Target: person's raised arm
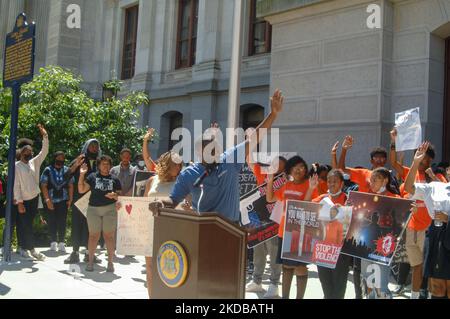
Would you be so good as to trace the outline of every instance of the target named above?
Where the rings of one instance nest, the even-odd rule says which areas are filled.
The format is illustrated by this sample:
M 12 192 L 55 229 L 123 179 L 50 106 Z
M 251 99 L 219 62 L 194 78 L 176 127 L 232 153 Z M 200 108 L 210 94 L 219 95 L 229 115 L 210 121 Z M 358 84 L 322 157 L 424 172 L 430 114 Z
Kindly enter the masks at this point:
M 337 141 L 334 145 L 331 150 L 331 165 L 333 169 L 337 169 L 338 168 L 337 157 L 337 149 L 338 151 L 340 141 Z
M 305 196 L 304 201 L 311 201 L 315 190 L 316 190 L 319 184 L 318 176 L 319 175 L 315 174 L 309 178 L 309 186 L 308 191 L 307 191 Z
M 409 171 L 405 181 L 405 185 L 404 187 L 405 191 L 412 195 L 416 194 L 415 193 L 415 187 L 414 185 L 416 177 L 420 163 L 423 159 L 425 156 L 430 144 L 429 142 L 425 142 L 420 145 L 415 154 L 414 157 L 413 163 Z
M 389 158 L 391 167 L 397 172 L 400 177 L 403 177 L 403 167 L 401 164 L 397 159 L 396 144 L 395 144 L 397 133 L 396 129 L 394 128 L 393 128 L 390 133 L 391 140 Z
M 78 192 L 81 194 L 83 194 L 89 191 L 90 190 L 90 186 L 87 182 L 86 184 L 85 178 L 88 171 L 88 167 L 86 163 L 82 165 L 80 169 L 80 177 L 78 183 Z
M 266 194 L 266 200 L 268 203 L 272 203 L 276 201 L 276 197 L 273 190 L 274 174 L 269 174 L 267 175 Z
M 276 119 L 278 115 L 282 110 L 282 106 L 283 104 L 284 98 L 281 91 L 277 89 L 271 98 L 271 112 L 256 129 L 254 133 L 250 135 L 246 142 L 245 149 L 245 158 L 249 158 L 250 152 L 251 151 L 250 146 L 250 141 L 252 138 L 256 138 L 256 145 L 260 143 L 265 135 L 267 134 L 267 130 L 271 128 L 273 123 Z
M 347 167 L 346 166 L 346 156 L 347 152 L 351 147 L 352 149 L 353 143 L 354 141 L 352 136 L 349 135 L 345 137 L 342 145 L 342 149 L 339 160 L 338 164 L 338 168 L 343 170 L 344 171 L 348 171 Z
M 43 139 L 42 146 L 42 148 L 39 154 L 34 158 L 34 162 L 36 167 L 40 167 L 40 166 L 45 159 L 48 154 L 49 150 L 49 145 L 48 134 L 44 127 L 40 124 L 38 124 L 38 127 L 41 135 Z
M 154 129 L 150 127 L 144 137 L 143 141 L 142 152 L 145 164 L 148 171 L 153 171 L 156 164 L 155 163 L 151 157 L 150 153 L 148 149 L 148 144 L 152 139 L 154 135 Z

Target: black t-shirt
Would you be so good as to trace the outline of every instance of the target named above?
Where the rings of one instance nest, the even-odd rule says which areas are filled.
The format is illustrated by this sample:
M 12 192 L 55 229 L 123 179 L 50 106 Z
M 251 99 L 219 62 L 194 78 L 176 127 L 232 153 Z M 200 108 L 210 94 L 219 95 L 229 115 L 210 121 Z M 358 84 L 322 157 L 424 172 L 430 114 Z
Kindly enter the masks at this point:
M 89 201 L 89 205 L 97 207 L 102 206 L 106 206 L 115 203 L 115 201 L 105 197 L 105 195 L 112 192 L 116 192 L 121 190 L 121 185 L 119 179 L 110 175 L 106 176 L 101 175 L 98 171 L 89 175 L 86 179 L 86 183 L 90 185 L 91 193 Z

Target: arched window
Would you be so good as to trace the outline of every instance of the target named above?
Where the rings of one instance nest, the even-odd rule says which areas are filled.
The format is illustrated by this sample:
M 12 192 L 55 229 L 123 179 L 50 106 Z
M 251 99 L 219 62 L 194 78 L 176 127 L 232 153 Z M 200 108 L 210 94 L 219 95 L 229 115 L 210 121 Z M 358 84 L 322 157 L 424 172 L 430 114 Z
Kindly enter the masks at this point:
M 175 111 L 171 111 L 166 113 L 162 117 L 161 130 L 161 134 L 160 138 L 162 144 L 163 143 L 166 145 L 161 145 L 160 148 L 163 151 L 168 151 L 172 149 L 175 144 L 177 144 L 180 140 L 172 140 L 171 137 L 174 130 L 183 126 L 183 117 L 182 113 Z
M 241 106 L 240 123 L 241 127 L 245 130 L 250 127 L 254 127 L 255 128 L 263 121 L 264 117 L 264 107 L 261 106 L 256 104 L 247 104 Z

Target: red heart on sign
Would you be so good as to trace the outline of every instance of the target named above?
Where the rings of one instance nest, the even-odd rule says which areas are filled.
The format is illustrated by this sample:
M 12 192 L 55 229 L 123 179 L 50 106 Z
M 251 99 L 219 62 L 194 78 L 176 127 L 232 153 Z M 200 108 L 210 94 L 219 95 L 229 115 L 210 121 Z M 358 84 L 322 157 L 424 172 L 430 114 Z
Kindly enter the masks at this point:
M 128 214 L 130 215 L 132 210 L 132 205 L 130 204 L 131 205 L 126 205 L 125 207 Z

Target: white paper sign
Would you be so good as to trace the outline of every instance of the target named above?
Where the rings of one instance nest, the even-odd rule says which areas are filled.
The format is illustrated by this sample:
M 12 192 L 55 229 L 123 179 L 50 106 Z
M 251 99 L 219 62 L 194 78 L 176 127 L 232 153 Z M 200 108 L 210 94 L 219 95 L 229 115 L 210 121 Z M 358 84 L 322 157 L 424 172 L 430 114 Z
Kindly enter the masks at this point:
M 154 218 L 151 212 L 148 208 L 149 204 L 154 200 L 150 198 L 130 197 L 119 197 L 119 201 L 122 207 L 118 210 L 117 244 L 117 253 L 121 255 L 131 255 L 152 257 L 153 249 L 153 240 Z
M 395 126 L 397 130 L 396 147 L 396 151 L 400 152 L 408 150 L 413 150 L 418 148 L 422 142 L 422 131 L 420 119 L 420 108 L 416 108 L 395 114 Z
M 75 204 L 75 205 L 86 218 L 87 215 L 87 211 L 89 202 L 90 194 L 91 196 L 91 191 L 89 191 L 80 198 Z

